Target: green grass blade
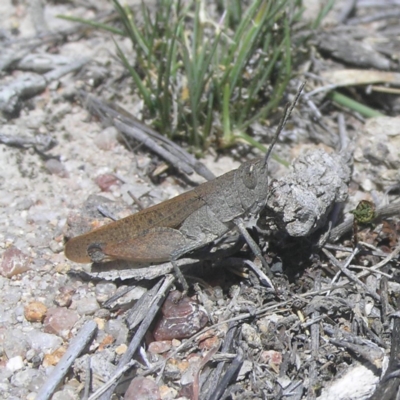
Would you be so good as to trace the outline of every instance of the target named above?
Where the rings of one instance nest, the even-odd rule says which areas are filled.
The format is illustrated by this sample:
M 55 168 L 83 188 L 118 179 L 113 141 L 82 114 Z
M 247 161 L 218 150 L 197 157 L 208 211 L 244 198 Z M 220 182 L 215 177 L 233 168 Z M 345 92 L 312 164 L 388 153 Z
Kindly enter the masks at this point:
M 125 32 L 106 24 L 100 23 L 92 20 L 88 20 L 70 16 L 64 15 L 57 15 L 57 18 L 70 21 L 75 22 L 94 27 L 94 28 L 104 30 L 117 35 L 121 36 L 125 36 Z
M 358 113 L 367 118 L 377 117 L 386 115 L 373 109 L 358 102 L 338 92 L 334 91 L 329 94 L 329 96 L 332 100 L 341 106 L 348 108 Z

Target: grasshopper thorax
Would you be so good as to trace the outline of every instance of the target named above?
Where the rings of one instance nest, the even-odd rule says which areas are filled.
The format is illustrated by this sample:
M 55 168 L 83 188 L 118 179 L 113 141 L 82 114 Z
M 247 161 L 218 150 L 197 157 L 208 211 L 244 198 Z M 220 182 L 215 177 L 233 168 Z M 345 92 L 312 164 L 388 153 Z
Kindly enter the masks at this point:
M 235 180 L 238 193 L 243 209 L 247 211 L 248 214 L 255 215 L 259 213 L 266 203 L 268 190 L 268 169 L 264 158 L 260 158 L 244 163 L 238 168 Z

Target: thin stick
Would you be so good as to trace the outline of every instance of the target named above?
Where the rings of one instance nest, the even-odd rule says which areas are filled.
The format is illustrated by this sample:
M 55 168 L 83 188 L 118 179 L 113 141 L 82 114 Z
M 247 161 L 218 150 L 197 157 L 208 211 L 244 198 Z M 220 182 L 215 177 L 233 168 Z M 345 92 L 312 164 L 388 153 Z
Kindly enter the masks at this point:
M 81 353 L 92 339 L 93 336 L 97 328 L 97 325 L 92 319 L 83 326 L 75 338 L 72 340 L 68 349 L 50 375 L 45 383 L 41 388 L 35 399 L 38 400 L 46 400 L 50 399 L 55 390 L 65 376 L 74 361 Z
M 149 309 L 148 313 L 142 322 L 136 333 L 132 339 L 127 351 L 123 354 L 116 368 L 113 379 L 115 380 L 112 385 L 106 384 L 107 389 L 101 388 L 92 395 L 88 400 L 93 400 L 101 396 L 101 399 L 107 400 L 111 398 L 113 392 L 118 383 L 119 379 L 115 379 L 116 376 L 120 376 L 121 372 L 126 370 L 126 366 L 131 360 L 149 328 L 153 320 L 162 304 L 166 294 L 174 281 L 174 277 L 171 275 L 167 275 L 159 291 L 155 297 L 153 302 Z

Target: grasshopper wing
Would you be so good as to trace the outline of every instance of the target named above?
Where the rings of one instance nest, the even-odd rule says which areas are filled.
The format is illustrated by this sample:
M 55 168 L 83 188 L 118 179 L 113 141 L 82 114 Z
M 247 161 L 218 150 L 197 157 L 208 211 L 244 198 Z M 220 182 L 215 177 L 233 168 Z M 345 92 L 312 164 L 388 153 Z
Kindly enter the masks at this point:
M 162 237 L 162 231 L 158 231 L 154 228 L 178 228 L 185 220 L 190 215 L 204 205 L 204 201 L 193 189 L 169 200 L 143 210 L 137 213 L 82 235 L 73 238 L 68 241 L 65 246 L 65 254 L 67 258 L 75 262 L 82 263 L 88 263 L 94 261 L 88 252 L 89 246 L 96 247 L 103 253 L 103 261 L 107 261 L 107 258 L 114 259 L 126 259 L 130 260 L 134 259 L 133 254 L 134 248 L 139 251 L 141 260 L 145 258 L 150 261 L 158 262 L 151 258 L 151 250 L 148 246 L 149 255 L 145 255 L 146 241 L 150 239 L 153 247 L 158 245 L 155 240 L 156 237 L 160 240 L 159 245 L 164 239 L 179 242 L 179 238 L 169 231 L 165 231 L 165 238 Z M 165 260 L 165 256 L 155 258 Z M 168 235 L 171 235 L 172 239 L 168 239 Z M 165 254 L 166 250 L 159 252 Z M 150 230 L 154 233 L 149 234 Z

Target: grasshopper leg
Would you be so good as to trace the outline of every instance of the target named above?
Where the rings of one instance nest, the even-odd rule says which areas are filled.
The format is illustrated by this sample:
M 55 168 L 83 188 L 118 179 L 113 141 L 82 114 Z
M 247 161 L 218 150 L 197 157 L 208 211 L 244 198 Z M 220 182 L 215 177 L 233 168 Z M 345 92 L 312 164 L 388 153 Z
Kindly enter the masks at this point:
M 265 269 L 267 275 L 271 280 L 273 276 L 273 275 L 268 264 L 267 263 L 265 259 L 262 255 L 260 248 L 250 235 L 247 230 L 242 219 L 238 218 L 233 221 L 238 228 L 240 232 L 243 236 L 255 256 L 260 259 L 260 260 L 262 264 Z

